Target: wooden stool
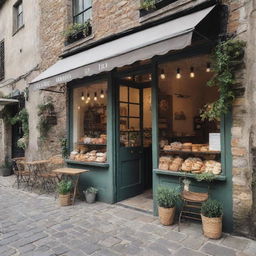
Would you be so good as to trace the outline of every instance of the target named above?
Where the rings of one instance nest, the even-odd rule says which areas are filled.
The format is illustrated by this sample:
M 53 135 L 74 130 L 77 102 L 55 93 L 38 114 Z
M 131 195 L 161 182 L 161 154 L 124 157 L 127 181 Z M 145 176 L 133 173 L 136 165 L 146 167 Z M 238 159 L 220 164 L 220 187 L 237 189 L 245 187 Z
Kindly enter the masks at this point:
M 187 219 L 191 219 L 201 221 L 201 209 L 202 203 L 208 200 L 209 196 L 209 194 L 207 193 L 202 193 L 187 191 L 184 190 L 181 195 L 183 202 L 182 208 L 179 217 L 179 222 L 178 231 L 180 231 L 180 226 L 181 220 L 182 218 Z

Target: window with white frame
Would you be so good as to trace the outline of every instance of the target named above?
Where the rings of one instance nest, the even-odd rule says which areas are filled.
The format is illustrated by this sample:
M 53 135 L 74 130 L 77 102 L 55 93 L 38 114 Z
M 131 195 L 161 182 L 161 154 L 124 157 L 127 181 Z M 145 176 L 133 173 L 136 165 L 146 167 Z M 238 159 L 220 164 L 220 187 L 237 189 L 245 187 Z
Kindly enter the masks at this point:
M 91 19 L 92 15 L 92 0 L 73 0 L 73 23 L 83 24 L 84 23 Z
M 23 19 L 23 3 L 22 1 L 18 1 L 18 3 L 17 1 L 13 8 L 13 28 L 14 32 L 15 32 L 21 28 L 24 24 Z

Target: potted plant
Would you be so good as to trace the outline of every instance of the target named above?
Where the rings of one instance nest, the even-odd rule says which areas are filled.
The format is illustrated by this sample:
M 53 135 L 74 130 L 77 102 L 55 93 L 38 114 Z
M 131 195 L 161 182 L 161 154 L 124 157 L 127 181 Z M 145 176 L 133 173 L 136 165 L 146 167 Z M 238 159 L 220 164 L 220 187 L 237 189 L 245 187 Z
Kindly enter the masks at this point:
M 174 220 L 176 205 L 179 199 L 179 194 L 177 190 L 162 186 L 158 188 L 157 193 L 158 210 L 161 224 L 166 225 L 172 225 Z
M 203 230 L 204 235 L 209 238 L 214 239 L 218 239 L 221 237 L 222 231 L 222 224 L 223 208 L 222 204 L 219 201 L 210 199 L 208 200 L 202 204 L 201 210 L 201 214 Z
M 4 163 L 0 168 L 0 172 L 1 176 L 10 176 L 11 174 L 11 165 L 8 159 L 8 157 L 5 157 L 5 161 Z
M 57 189 L 59 196 L 59 201 L 61 206 L 67 206 L 71 204 L 71 198 L 72 182 L 67 180 L 61 180 L 57 185 Z
M 86 191 L 84 191 L 85 198 L 87 203 L 91 203 L 90 204 L 95 202 L 96 200 L 96 196 L 98 191 L 99 190 L 93 187 L 89 187 Z

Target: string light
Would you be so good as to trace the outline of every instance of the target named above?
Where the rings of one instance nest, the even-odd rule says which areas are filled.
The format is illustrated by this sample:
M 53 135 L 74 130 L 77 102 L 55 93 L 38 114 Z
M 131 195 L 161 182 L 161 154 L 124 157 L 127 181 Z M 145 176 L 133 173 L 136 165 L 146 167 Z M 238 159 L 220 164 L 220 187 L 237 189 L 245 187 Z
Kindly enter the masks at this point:
M 97 92 L 95 92 L 94 97 L 94 101 L 97 101 Z
M 181 78 L 181 74 L 180 70 L 181 72 L 180 68 L 177 68 L 177 71 L 176 78 L 179 79 Z
M 206 72 L 210 73 L 208 72 L 211 72 L 211 63 L 208 62 L 207 64 L 206 71 Z
M 80 106 L 78 106 L 77 109 L 80 110 Z
M 81 95 L 81 100 L 84 101 L 85 99 L 83 91 Z
M 104 99 L 104 91 L 102 89 L 101 92 L 100 98 L 103 99 Z
M 163 69 L 161 71 L 160 77 L 163 81 L 166 77 L 166 76 Z
M 152 75 L 150 73 L 149 75 L 149 79 L 151 82 L 152 78 Z
M 194 68 L 195 67 L 191 67 L 190 70 L 190 77 L 193 78 L 195 77 Z

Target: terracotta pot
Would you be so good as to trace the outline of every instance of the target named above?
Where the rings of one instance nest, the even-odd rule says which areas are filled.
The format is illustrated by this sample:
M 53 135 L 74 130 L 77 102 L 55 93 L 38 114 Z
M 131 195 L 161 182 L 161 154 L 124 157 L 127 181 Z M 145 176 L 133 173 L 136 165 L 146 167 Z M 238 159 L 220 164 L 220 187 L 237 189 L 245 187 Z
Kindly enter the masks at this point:
M 206 217 L 201 214 L 202 222 L 202 226 L 204 235 L 209 238 L 214 239 L 218 239 L 221 237 L 222 233 L 222 217 L 216 218 L 210 218 Z
M 158 207 L 159 216 L 160 220 L 160 223 L 164 225 L 172 225 L 174 221 L 175 213 L 176 208 L 175 207 L 173 208 L 168 208 Z
M 71 197 L 70 193 L 63 195 L 59 194 L 59 201 L 61 206 L 67 206 L 71 205 Z

